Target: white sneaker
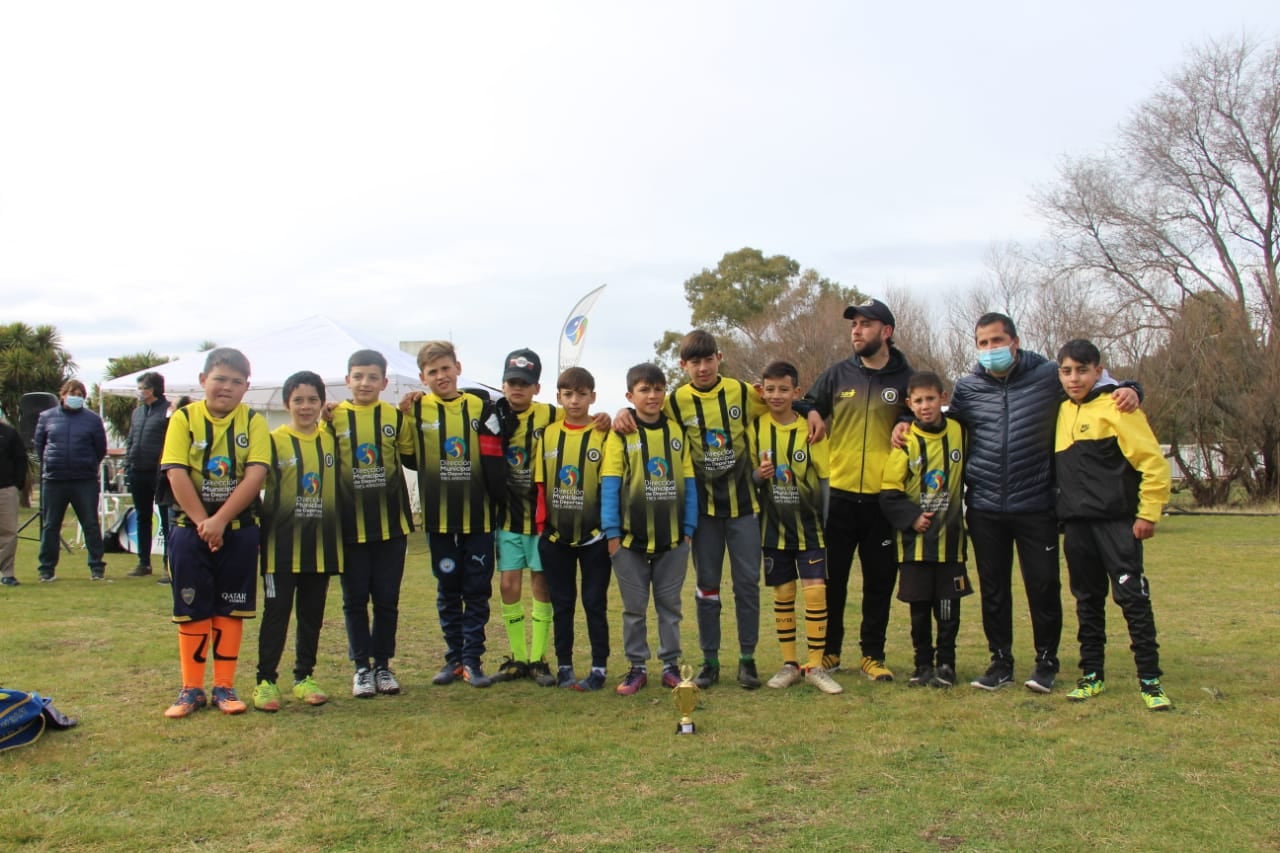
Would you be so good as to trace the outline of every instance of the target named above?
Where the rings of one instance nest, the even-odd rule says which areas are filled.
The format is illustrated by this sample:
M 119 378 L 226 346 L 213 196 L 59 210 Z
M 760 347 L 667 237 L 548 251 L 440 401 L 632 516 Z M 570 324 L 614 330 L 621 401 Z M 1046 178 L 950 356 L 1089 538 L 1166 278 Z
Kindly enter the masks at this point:
M 352 693 L 353 697 L 358 698 L 371 698 L 375 696 L 377 691 L 375 685 L 374 676 L 372 670 L 365 668 L 361 668 L 354 674 Z
M 843 692 L 843 687 L 831 677 L 831 676 L 825 669 L 819 668 L 811 668 L 804 676 L 806 682 L 822 692 L 829 694 L 839 694 Z
M 804 675 L 798 667 L 791 664 L 784 664 L 781 670 L 766 682 L 768 687 L 778 689 L 783 689 L 798 683 L 804 680 Z

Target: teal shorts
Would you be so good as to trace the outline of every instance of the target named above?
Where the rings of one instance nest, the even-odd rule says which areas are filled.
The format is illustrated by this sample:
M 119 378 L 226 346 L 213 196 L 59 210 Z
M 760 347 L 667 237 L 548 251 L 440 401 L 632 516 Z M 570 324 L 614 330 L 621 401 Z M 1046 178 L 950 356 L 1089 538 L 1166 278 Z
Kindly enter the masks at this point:
M 508 531 L 498 531 L 496 536 L 498 561 L 497 565 L 498 571 L 519 571 L 527 568 L 535 572 L 542 572 L 542 567 L 538 551 L 538 536 L 516 533 Z

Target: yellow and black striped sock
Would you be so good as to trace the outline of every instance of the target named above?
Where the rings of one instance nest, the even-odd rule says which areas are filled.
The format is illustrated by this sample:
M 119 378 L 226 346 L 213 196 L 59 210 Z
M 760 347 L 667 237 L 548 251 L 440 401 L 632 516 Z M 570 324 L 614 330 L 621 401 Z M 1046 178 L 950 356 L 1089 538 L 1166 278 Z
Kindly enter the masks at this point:
M 828 618 L 825 583 L 804 586 L 806 640 L 808 648 L 807 668 L 821 667 L 826 638 Z
M 796 583 L 792 581 L 775 587 L 775 599 L 774 606 L 775 624 L 784 662 L 797 660 L 796 653 L 796 626 L 795 609 Z

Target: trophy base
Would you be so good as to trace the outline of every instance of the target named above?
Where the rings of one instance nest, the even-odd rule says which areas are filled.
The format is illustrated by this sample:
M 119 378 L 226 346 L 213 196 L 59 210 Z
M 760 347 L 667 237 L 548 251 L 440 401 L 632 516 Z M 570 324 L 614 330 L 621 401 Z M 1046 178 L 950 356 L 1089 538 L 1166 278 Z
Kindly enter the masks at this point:
M 680 735 L 692 735 L 696 733 L 695 724 L 691 721 L 680 721 L 677 725 L 675 734 Z

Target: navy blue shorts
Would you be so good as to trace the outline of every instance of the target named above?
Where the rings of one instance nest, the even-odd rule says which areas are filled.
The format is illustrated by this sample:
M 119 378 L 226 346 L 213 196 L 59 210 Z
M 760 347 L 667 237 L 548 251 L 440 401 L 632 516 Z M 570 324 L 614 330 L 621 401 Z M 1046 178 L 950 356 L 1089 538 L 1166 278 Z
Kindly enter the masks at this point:
M 168 544 L 174 605 L 173 622 L 183 622 L 207 619 L 217 616 L 251 618 L 256 615 L 256 587 L 260 531 L 255 525 L 224 531 L 222 548 L 216 553 L 211 551 L 193 527 L 173 527 Z
M 825 550 L 821 549 L 800 551 L 769 549 L 763 549 L 765 582 L 767 586 L 776 587 L 794 581 L 798 578 L 809 580 L 819 579 L 823 580 L 827 579 Z

